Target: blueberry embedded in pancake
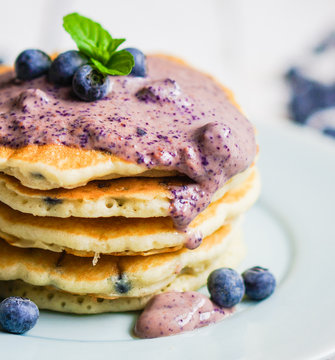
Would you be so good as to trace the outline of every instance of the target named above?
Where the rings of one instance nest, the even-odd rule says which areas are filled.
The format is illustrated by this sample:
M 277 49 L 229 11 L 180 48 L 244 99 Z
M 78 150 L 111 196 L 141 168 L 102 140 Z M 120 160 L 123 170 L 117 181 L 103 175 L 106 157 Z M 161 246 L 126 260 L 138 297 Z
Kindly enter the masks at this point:
M 54 268 L 60 254 L 51 254 L 41 250 L 16 249 L 0 242 L 1 251 L 0 258 L 6 254 L 8 260 L 0 262 L 0 296 L 4 297 L 13 295 L 28 297 L 34 301 L 41 309 L 49 309 L 62 312 L 85 313 L 94 313 L 135 310 L 143 308 L 152 295 L 162 291 L 180 291 L 195 290 L 205 284 L 209 273 L 216 268 L 224 266 L 236 267 L 245 254 L 245 248 L 241 238 L 238 224 L 230 233 L 228 228 L 221 229 L 196 250 L 182 250 L 172 255 L 154 255 L 150 257 L 146 257 L 144 262 L 137 256 L 133 262 L 127 258 L 117 263 L 103 260 L 98 267 L 93 267 L 90 261 L 80 262 L 80 267 L 76 257 L 62 260 L 62 267 Z M 114 290 L 120 278 L 119 268 L 128 278 L 132 287 L 122 286 L 121 292 Z M 91 291 L 99 291 L 103 288 L 112 291 L 108 293 L 94 293 Z M 18 254 L 23 251 L 30 254 L 30 260 L 22 254 Z M 86 286 L 91 292 L 87 294 L 83 291 Z M 21 266 L 14 266 L 15 261 L 20 261 Z M 7 250 L 14 252 L 9 258 Z M 29 268 L 30 273 L 28 277 L 24 275 Z M 90 267 L 90 276 L 85 275 Z M 17 279 L 24 276 L 24 282 Z M 52 287 L 46 284 L 52 280 Z M 9 277 L 9 266 L 12 270 Z
M 90 182 L 85 186 L 72 189 L 37 190 L 25 187 L 15 178 L 0 173 L 0 201 L 16 210 L 38 216 L 69 217 L 86 217 L 91 218 L 117 216 L 132 217 L 165 217 L 170 215 L 170 205 L 173 197 L 170 188 L 180 186 L 187 186 L 194 183 L 185 178 L 128 178 Z M 228 191 L 238 187 L 249 177 L 254 170 L 254 166 L 233 177 L 213 195 L 212 201 L 216 201 Z

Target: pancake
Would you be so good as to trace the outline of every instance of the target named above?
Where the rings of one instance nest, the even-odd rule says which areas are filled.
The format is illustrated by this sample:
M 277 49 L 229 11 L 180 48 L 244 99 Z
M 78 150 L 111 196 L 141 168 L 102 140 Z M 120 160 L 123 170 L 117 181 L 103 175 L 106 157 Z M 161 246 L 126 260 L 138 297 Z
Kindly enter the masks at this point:
M 45 191 L 33 189 L 23 186 L 16 178 L 0 173 L 0 201 L 18 211 L 38 216 L 67 217 L 82 217 L 91 218 L 116 216 L 144 218 L 151 217 L 166 217 L 170 215 L 170 208 L 172 195 L 168 188 L 170 186 L 180 186 L 189 184 L 189 180 L 182 180 L 182 178 L 125 178 L 113 180 L 93 181 L 84 186 L 73 189 L 57 189 Z M 240 186 L 250 175 L 254 166 L 234 176 L 221 188 L 213 196 L 212 201 L 219 199 L 229 190 Z
M 59 289 L 67 292 L 79 294 L 94 294 L 101 297 L 139 297 L 156 293 L 172 282 L 180 272 L 201 272 L 211 263 L 221 256 L 232 239 L 240 233 L 240 221 L 235 221 L 222 227 L 213 234 L 207 237 L 199 247 L 193 250 L 183 249 L 172 253 L 153 255 L 145 257 L 141 256 L 125 257 L 102 256 L 94 267 L 90 258 L 84 258 L 63 253 L 59 254 L 49 251 L 37 249 L 24 249 L 8 245 L 4 240 L 0 240 L 0 280 L 22 280 L 33 285 L 42 286 L 54 286 Z
M 0 146 L 0 170 L 6 174 L 16 177 L 23 185 L 35 189 L 47 190 L 61 187 L 69 189 L 85 185 L 90 181 L 96 179 L 111 179 L 123 177 L 130 177 L 137 176 L 152 177 L 171 176 L 176 175 L 176 171 L 167 171 L 163 169 L 158 169 L 148 170 L 146 167 L 135 164 L 113 155 L 93 150 L 89 150 L 52 144 L 43 146 L 29 145 L 19 149 L 12 149 L 4 146 Z
M 65 250 L 80 256 L 93 256 L 100 253 L 105 254 L 132 255 L 139 253 L 143 255 L 150 255 L 154 249 L 163 252 L 174 250 L 183 246 L 194 235 L 205 237 L 209 236 L 223 225 L 246 211 L 257 199 L 260 189 L 260 184 L 258 172 L 254 170 L 239 188 L 225 192 L 224 196 L 212 203 L 190 223 L 186 231 L 177 231 L 174 227 L 172 219 L 168 217 L 146 218 L 132 218 L 116 217 L 92 219 L 86 218 L 72 218 L 36 217 L 32 215 L 21 213 L 0 203 L 0 229 L 2 237 L 12 245 L 23 247 L 35 247 L 58 252 Z
M 58 87 L 50 84 L 44 76 L 25 82 L 16 81 L 14 73 L 10 71 L 1 75 L 0 84 L 0 171 L 17 178 L 24 186 L 44 190 L 59 188 L 74 188 L 84 185 L 93 180 L 140 176 L 173 176 L 177 174 L 185 174 L 197 182 L 211 170 L 213 182 L 216 167 L 224 160 L 224 174 L 219 174 L 227 179 L 249 167 L 256 153 L 254 129 L 241 112 L 231 94 L 213 78 L 202 73 L 176 58 L 162 55 L 150 55 L 146 57 L 148 74 L 145 78 L 128 76 L 112 77 L 113 89 L 103 100 L 86 103 L 74 98 L 70 87 Z M 208 137 L 212 133 L 221 139 L 213 150 L 214 143 Z
M 9 71 L 0 77 L 0 172 L 0 237 L 0 296 L 19 295 L 28 296 L 42 308 L 78 313 L 93 313 L 139 309 L 155 294 L 169 290 L 194 290 L 204 284 L 209 273 L 220 266 L 235 266 L 245 253 L 241 240 L 241 216 L 257 199 L 260 186 L 259 176 L 254 166 L 257 149 L 253 127 L 242 113 L 229 92 L 213 79 L 176 59 L 164 56 L 146 56 L 148 76 L 143 78 L 130 76 L 111 76 L 112 90 L 100 101 L 83 102 L 75 97 L 71 88 L 54 86 L 43 76 L 27 81 L 20 81 Z
M 83 314 L 94 314 L 106 312 L 115 312 L 136 310 L 143 309 L 152 296 L 150 295 L 139 297 L 122 297 L 111 299 L 89 295 L 78 295 L 64 292 L 52 287 L 36 286 L 29 284 L 19 280 L 13 281 L 0 281 L 0 297 L 18 296 L 27 297 L 34 301 L 40 309 L 46 309 L 61 312 Z M 225 267 L 236 268 L 245 255 L 245 249 L 244 244 L 240 236 L 235 236 L 227 247 L 223 254 L 214 261 L 210 262 L 200 273 L 195 271 L 187 271 L 179 273 L 173 281 L 160 291 L 187 291 L 196 290 L 206 283 L 207 278 L 211 271 L 221 267 Z

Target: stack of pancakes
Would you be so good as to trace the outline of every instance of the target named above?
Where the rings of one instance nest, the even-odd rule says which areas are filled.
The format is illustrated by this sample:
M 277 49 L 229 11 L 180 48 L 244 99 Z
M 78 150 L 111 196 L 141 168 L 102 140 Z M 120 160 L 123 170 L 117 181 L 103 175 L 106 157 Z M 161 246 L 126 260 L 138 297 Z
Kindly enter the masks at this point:
M 18 149 L 0 145 L 0 289 L 0 297 L 15 296 L 29 297 L 42 309 L 49 309 L 63 312 L 92 313 L 141 309 L 154 294 L 170 290 L 194 290 L 204 285 L 210 272 L 221 266 L 235 267 L 244 256 L 245 251 L 241 235 L 241 216 L 257 199 L 259 192 L 259 177 L 254 163 L 246 169 L 234 175 L 217 190 L 212 197 L 210 205 L 202 211 L 183 229 L 177 229 L 171 216 L 172 188 L 184 188 L 193 182 L 188 178 L 162 168 L 150 169 L 106 152 L 56 144 L 38 145 L 29 144 Z

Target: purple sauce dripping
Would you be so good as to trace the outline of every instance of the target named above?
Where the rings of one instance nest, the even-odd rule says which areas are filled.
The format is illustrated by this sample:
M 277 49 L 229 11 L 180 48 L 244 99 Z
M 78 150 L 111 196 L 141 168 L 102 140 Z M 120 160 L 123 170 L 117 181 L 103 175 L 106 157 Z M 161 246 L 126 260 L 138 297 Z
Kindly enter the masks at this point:
M 195 217 L 208 206 L 215 191 L 234 175 L 244 170 L 250 166 L 256 154 L 256 146 L 253 127 L 248 121 L 230 101 L 221 86 L 209 77 L 185 65 L 164 57 L 147 56 L 148 74 L 146 78 L 130 77 L 112 77 L 113 86 L 110 95 L 99 101 L 88 103 L 80 101 L 73 95 L 70 87 L 58 87 L 47 82 L 45 77 L 25 82 L 19 82 L 14 79 L 14 74 L 5 74 L 0 76 L 0 145 L 17 148 L 29 145 L 62 144 L 67 146 L 98 150 L 113 154 L 131 162 L 140 164 L 149 169 L 158 168 L 177 171 L 193 180 L 186 186 L 171 186 L 170 190 L 173 195 L 170 211 L 171 216 L 177 229 L 184 230 Z M 190 243 L 188 247 L 195 247 L 196 243 Z

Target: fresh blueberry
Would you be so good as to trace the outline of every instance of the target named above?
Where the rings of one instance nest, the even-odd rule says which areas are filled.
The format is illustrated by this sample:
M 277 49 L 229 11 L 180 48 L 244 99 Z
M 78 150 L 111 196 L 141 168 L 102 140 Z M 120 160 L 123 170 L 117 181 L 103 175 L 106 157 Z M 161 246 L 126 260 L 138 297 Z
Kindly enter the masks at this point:
M 219 268 L 211 273 L 208 278 L 207 282 L 207 286 L 211 296 L 211 299 L 218 305 L 223 307 L 230 308 L 240 302 L 244 294 L 245 290 L 244 284 L 241 275 L 234 270 L 229 268 Z
M 39 50 L 35 49 L 29 49 L 20 53 L 15 62 L 15 70 L 17 78 L 23 80 L 30 80 L 41 76 L 47 73 L 49 69 L 51 64 L 51 60 L 49 56 L 45 53 Z
M 16 334 L 22 334 L 26 332 L 34 327 L 39 317 L 39 311 L 36 305 L 31 300 L 18 297 L 10 297 L 0 302 L 0 324 L 5 331 Z
M 246 294 L 250 299 L 255 300 L 260 300 L 264 299 L 268 297 L 273 293 L 276 286 L 276 281 L 272 273 L 267 269 L 257 266 L 245 271 L 242 275 L 244 281 Z
M 71 50 L 66 52 L 62 53 L 53 61 L 49 70 L 48 76 L 50 81 L 60 85 L 71 85 L 74 74 L 77 71 L 79 67 L 88 63 L 87 57 L 79 52 L 80 51 Z
M 127 48 L 124 50 L 126 50 L 132 54 L 133 55 L 135 64 L 131 71 L 130 75 L 135 76 L 141 77 L 145 77 L 146 75 L 146 58 L 144 54 L 139 50 L 135 48 Z
M 108 76 L 105 76 L 98 71 L 94 69 L 89 65 L 82 65 L 76 72 L 73 78 L 72 84 L 74 93 L 82 100 L 87 101 L 93 101 L 98 100 L 106 96 L 109 91 L 110 85 L 110 80 Z

